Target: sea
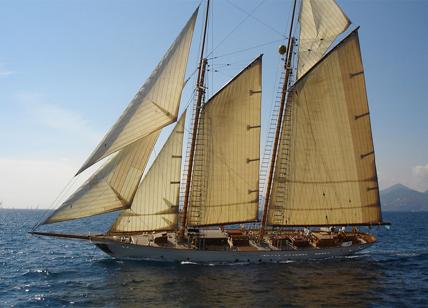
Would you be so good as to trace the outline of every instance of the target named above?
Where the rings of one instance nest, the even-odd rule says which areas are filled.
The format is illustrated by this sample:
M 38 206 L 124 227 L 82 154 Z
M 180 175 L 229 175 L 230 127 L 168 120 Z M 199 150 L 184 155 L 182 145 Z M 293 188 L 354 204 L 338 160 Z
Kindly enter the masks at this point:
M 198 307 L 420 307 L 428 307 L 428 212 L 410 213 L 384 213 L 384 220 L 392 223 L 390 230 L 375 227 L 369 230 L 378 236 L 378 242 L 369 249 L 351 257 L 313 261 L 292 262 L 283 264 L 237 264 L 212 266 L 188 263 L 174 264 L 115 260 L 87 242 L 76 240 L 65 240 L 33 236 L 28 233 L 36 223 L 46 216 L 46 211 L 0 209 L 0 307 Z M 111 217 L 106 217 L 104 221 L 75 223 L 74 227 L 90 227 L 99 228 L 107 223 Z

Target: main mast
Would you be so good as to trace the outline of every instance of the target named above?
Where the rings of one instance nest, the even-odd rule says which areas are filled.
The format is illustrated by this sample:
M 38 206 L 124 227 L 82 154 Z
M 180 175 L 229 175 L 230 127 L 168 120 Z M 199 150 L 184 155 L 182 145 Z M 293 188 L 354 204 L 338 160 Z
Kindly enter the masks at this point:
M 183 237 L 185 230 L 187 222 L 187 214 L 189 202 L 190 190 L 193 167 L 194 154 L 195 150 L 196 142 L 196 138 L 199 122 L 200 112 L 202 105 L 202 101 L 205 94 L 205 90 L 204 85 L 207 60 L 204 56 L 205 45 L 207 29 L 208 21 L 209 10 L 210 0 L 207 0 L 207 2 L 205 18 L 202 43 L 201 47 L 200 58 L 198 69 L 198 75 L 196 87 L 197 93 L 197 97 L 195 109 L 195 115 L 193 125 L 193 129 L 191 137 L 191 144 L 189 156 L 189 163 L 186 182 L 184 201 L 183 213 L 181 222 L 180 233 L 180 237 Z
M 267 187 L 265 196 L 265 200 L 260 230 L 259 238 L 262 239 L 264 235 L 267 222 L 267 214 L 269 206 L 270 198 L 270 194 L 272 186 L 273 176 L 277 156 L 279 141 L 280 143 L 280 134 L 283 121 L 283 116 L 285 109 L 285 103 L 287 95 L 289 77 L 292 70 L 292 60 L 294 40 L 292 36 L 295 13 L 297 0 L 294 0 L 292 14 L 285 59 L 284 68 L 285 72 L 285 76 L 282 88 L 280 102 L 280 107 L 278 116 L 272 152 L 271 162 L 267 182 Z

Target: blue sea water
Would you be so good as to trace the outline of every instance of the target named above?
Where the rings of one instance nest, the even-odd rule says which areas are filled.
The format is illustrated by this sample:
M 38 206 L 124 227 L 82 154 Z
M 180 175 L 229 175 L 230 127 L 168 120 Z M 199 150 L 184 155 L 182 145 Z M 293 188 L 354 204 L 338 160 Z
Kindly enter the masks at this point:
M 44 238 L 28 235 L 28 231 L 45 213 L 41 211 L 0 209 L 0 307 L 154 307 L 261 307 L 343 306 L 370 307 L 374 306 L 399 307 L 428 307 L 428 213 L 385 213 L 384 219 L 393 223 L 390 230 L 376 228 L 370 230 L 378 236 L 379 242 L 364 253 L 348 258 L 307 262 L 295 262 L 284 264 L 239 265 L 217 266 L 186 264 L 161 264 L 146 262 L 116 261 L 87 242 Z

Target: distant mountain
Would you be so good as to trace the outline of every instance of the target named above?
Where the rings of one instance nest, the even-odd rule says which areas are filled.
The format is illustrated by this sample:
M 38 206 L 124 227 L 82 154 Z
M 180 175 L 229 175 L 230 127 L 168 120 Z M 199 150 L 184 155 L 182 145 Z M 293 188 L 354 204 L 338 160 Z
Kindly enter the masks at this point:
M 423 193 L 413 190 L 408 187 L 401 184 L 396 184 L 380 192 L 381 202 L 383 211 L 410 211 L 414 212 L 421 211 L 428 211 L 428 190 Z

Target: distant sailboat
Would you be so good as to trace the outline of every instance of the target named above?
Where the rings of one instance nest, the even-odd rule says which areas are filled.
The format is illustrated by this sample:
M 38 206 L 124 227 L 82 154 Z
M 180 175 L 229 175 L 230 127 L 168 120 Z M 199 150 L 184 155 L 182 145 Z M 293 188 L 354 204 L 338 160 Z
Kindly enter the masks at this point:
M 184 80 L 198 8 L 194 13 L 152 74 L 111 129 L 79 170 L 79 174 L 103 158 L 112 157 L 54 212 L 37 226 L 93 216 L 114 211 L 122 211 L 107 233 L 98 235 L 81 235 L 45 232 L 33 230 L 32 234 L 89 240 L 105 252 L 117 258 L 162 261 L 229 262 L 280 262 L 295 259 L 323 258 L 347 255 L 368 247 L 377 240 L 373 235 L 359 231 L 356 226 L 382 225 L 378 185 L 368 105 L 357 28 L 335 46 L 331 46 L 338 36 L 349 28 L 350 21 L 334 0 L 303 0 L 294 2 L 288 44 L 279 48 L 284 57 L 283 85 L 274 134 L 266 143 L 272 148 L 264 190 L 264 202 L 259 202 L 261 101 L 262 83 L 262 56 L 258 57 L 215 94 L 205 103 L 205 75 L 208 59 L 204 56 L 209 5 L 207 1 L 196 89 L 197 94 L 191 126 L 185 124 L 186 113 L 178 114 Z M 175 127 L 148 171 L 146 166 L 163 127 L 175 122 Z M 189 126 L 191 131 L 185 170 L 181 170 L 184 130 Z M 297 23 L 301 29 L 298 38 L 292 37 Z M 299 23 L 294 20 L 297 5 L 300 9 Z M 258 220 L 259 205 L 263 207 L 263 216 Z M 180 200 L 180 183 L 184 188 L 184 196 Z M 237 228 L 231 225 L 250 223 Z

